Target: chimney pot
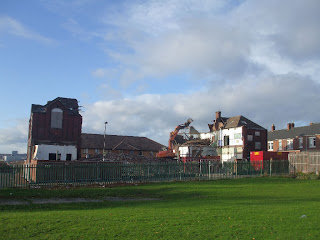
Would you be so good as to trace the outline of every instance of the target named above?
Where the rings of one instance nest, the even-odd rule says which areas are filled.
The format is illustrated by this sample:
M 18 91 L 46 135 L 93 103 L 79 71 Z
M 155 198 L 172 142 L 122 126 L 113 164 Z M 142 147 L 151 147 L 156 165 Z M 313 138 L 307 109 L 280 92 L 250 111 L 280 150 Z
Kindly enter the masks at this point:
M 275 125 L 273 123 L 271 129 L 272 132 L 275 131 Z

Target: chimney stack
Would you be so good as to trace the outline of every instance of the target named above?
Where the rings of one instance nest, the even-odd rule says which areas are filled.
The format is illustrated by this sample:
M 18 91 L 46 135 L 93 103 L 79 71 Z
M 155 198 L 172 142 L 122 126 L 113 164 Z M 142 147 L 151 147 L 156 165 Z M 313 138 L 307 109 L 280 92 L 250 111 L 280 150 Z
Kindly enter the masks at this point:
M 291 128 L 294 128 L 294 122 L 291 123 Z
M 292 126 L 291 123 L 287 123 L 287 130 L 290 130 Z
M 275 131 L 275 125 L 273 124 L 272 123 L 271 132 Z
M 221 118 L 221 111 L 217 111 L 216 114 L 216 120 Z

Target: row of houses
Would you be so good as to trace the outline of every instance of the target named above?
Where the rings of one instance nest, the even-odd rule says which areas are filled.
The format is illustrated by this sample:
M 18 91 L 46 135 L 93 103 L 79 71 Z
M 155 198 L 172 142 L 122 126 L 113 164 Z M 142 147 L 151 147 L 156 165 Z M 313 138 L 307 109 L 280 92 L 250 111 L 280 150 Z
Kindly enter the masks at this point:
M 268 151 L 273 151 L 277 152 L 282 151 L 298 152 L 307 151 L 319 151 L 320 147 L 320 123 L 310 123 L 310 126 L 295 127 L 294 123 L 288 123 L 286 129 L 276 130 L 273 124 L 270 132 L 268 132 Z
M 188 133 L 182 133 L 192 139 L 210 139 L 211 150 L 208 150 L 208 144 L 193 144 L 190 142 L 182 143 L 177 150 L 182 157 L 195 157 L 199 150 L 203 148 L 203 155 L 210 153 L 212 155 L 219 155 L 222 162 L 228 161 L 241 160 L 245 159 L 250 160 L 250 152 L 260 151 L 281 152 L 304 152 L 302 151 L 314 152 L 320 150 L 320 123 L 312 123 L 308 126 L 299 127 L 295 127 L 294 123 L 288 123 L 286 129 L 276 130 L 274 123 L 269 131 L 256 123 L 243 116 L 227 117 L 222 117 L 220 111 L 216 111 L 215 119 L 212 124 L 208 124 L 209 129 L 209 133 L 200 133 L 192 127 L 190 128 Z
M 166 147 L 146 137 L 110 135 L 82 133 L 82 117 L 79 112 L 79 107 L 77 99 L 63 98 L 59 97 L 43 105 L 33 104 L 31 108 L 31 114 L 29 124 L 29 129 L 27 162 L 31 163 L 38 160 L 51 160 L 72 161 L 82 159 L 87 159 L 100 157 L 102 159 L 105 153 L 128 154 L 134 156 L 140 156 L 154 158 L 157 152 Z M 201 152 L 202 156 L 219 156 L 221 161 L 228 161 L 250 159 L 250 152 L 255 151 L 273 151 L 277 152 L 286 151 L 315 151 L 320 149 L 320 123 L 309 124 L 311 126 L 295 127 L 293 123 L 288 123 L 287 129 L 275 130 L 275 126 L 269 131 L 251 120 L 243 116 L 225 117 L 221 116 L 221 111 L 217 111 L 213 123 L 208 124 L 209 131 L 205 133 L 200 133 L 190 125 L 187 139 L 196 141 L 185 141 L 179 142 L 179 138 L 177 138 L 175 149 L 178 157 L 193 157 L 197 155 Z

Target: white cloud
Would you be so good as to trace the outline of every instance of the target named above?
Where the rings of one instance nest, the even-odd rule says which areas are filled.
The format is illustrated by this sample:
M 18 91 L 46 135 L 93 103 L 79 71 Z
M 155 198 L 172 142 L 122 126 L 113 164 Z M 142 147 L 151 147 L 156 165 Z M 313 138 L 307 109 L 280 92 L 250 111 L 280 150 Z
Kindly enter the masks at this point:
M 270 44 L 270 51 L 275 51 L 283 57 L 288 58 L 293 61 L 299 62 L 315 58 L 319 60 L 320 50 L 320 30 L 319 26 L 320 18 L 319 14 L 320 7 L 320 3 L 318 0 L 296 1 L 279 1 L 275 0 L 261 1 L 246 0 L 235 12 L 232 16 L 232 20 L 239 23 L 240 27 L 248 28 L 251 32 L 257 36 L 259 36 L 258 41 L 268 41 Z
M 107 69 L 99 68 L 97 69 L 92 72 L 92 75 L 98 78 L 102 78 L 106 76 L 108 72 L 108 71 Z
M 13 125 L 13 126 L 5 128 L 6 129 L 0 128 L 0 153 L 11 153 L 11 151 L 15 151 L 16 150 L 20 152 L 21 153 L 27 153 L 27 149 L 28 129 L 28 119 L 20 119 L 13 121 L 11 125 Z
M 217 89 L 213 86 L 205 91 L 190 94 L 176 95 L 172 94 L 160 95 L 145 94 L 130 98 L 114 100 L 115 101 L 100 101 L 86 107 L 86 111 L 84 115 L 85 129 L 86 132 L 103 132 L 104 121 L 108 121 L 108 134 L 134 135 L 145 136 L 165 144 L 168 139 L 169 132 L 173 130 L 176 125 L 182 123 L 190 117 L 195 120 L 193 124 L 197 129 L 204 132 L 208 131 L 207 124 L 211 122 L 214 118 L 215 111 L 222 110 L 222 115 L 228 117 L 242 115 L 269 129 L 273 122 L 279 128 L 285 127 L 285 123 L 293 121 L 303 123 L 310 121 L 316 122 L 320 117 L 320 113 L 314 112 L 314 104 L 309 103 L 319 102 L 320 98 L 318 94 L 320 90 L 320 85 L 307 77 L 295 74 L 265 76 L 257 76 L 251 79 L 245 78 L 237 83 L 222 86 Z
M 0 35 L 2 31 L 3 32 L 20 37 L 27 39 L 34 40 L 40 42 L 44 44 L 51 44 L 55 43 L 55 40 L 45 37 L 40 34 L 29 29 L 21 23 L 18 21 L 10 17 L 6 16 L 3 17 L 0 17 Z
M 237 5 L 233 2 L 223 1 L 168 1 L 131 2 L 126 6 L 120 16 L 114 11 L 103 20 L 110 26 L 115 26 L 114 30 L 110 29 L 108 34 L 119 40 L 126 51 L 120 51 L 107 48 L 108 56 L 121 65 L 118 69 L 123 86 L 127 87 L 134 82 L 150 77 L 160 79 L 176 74 L 190 72 L 195 79 L 203 78 L 217 78 L 221 80 L 231 80 L 235 81 L 244 74 L 256 74 L 260 71 L 265 71 L 274 74 L 286 74 L 292 72 L 319 78 L 319 59 L 320 54 L 319 1 L 314 0 L 302 1 L 253 1 L 249 0 L 241 2 Z
M 107 128 L 107 134 L 144 135 L 166 145 L 170 131 L 190 117 L 195 120 L 193 125 L 201 131 L 208 131 L 207 124 L 213 120 L 215 111 L 220 110 L 224 116 L 243 115 L 265 127 L 270 127 L 274 122 L 278 129 L 284 127 L 287 122 L 294 121 L 300 123 L 311 122 L 319 122 L 320 114 L 314 110 L 315 103 L 319 102 L 320 80 L 320 1 L 316 0 L 296 1 L 284 0 L 239 1 L 235 6 L 233 1 L 206 1 L 192 0 L 188 1 L 163 0 L 159 1 L 128 1 L 105 6 L 103 16 L 98 14 L 93 18 L 102 20 L 91 29 L 92 22 L 85 26 L 75 16 L 84 12 L 89 5 L 87 1 L 82 2 L 58 5 L 58 9 L 67 12 L 74 6 L 79 10 L 73 12 L 66 25 L 75 36 L 86 37 L 96 46 L 101 46 L 106 54 L 106 66 L 97 66 L 91 74 L 103 82 L 99 91 L 101 101 L 85 105 L 83 132 L 96 132 L 103 133 L 105 120 L 109 122 Z M 41 41 L 42 37 L 28 29 L 16 20 L 6 17 L 0 19 L 0 31 L 31 39 Z M 156 80 L 158 85 L 165 84 L 182 94 L 161 94 L 152 85 Z M 178 86 L 186 86 L 189 82 L 203 84 L 202 88 L 192 89 L 187 87 L 180 91 Z M 144 94 L 151 89 L 154 94 Z M 182 78 L 188 76 L 188 81 Z

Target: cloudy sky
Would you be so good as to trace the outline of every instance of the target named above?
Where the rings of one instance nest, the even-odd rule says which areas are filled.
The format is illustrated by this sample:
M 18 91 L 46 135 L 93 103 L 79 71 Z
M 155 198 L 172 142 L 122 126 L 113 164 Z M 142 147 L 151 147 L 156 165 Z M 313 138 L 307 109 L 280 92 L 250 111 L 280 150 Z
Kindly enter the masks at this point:
M 31 104 L 43 104 L 57 97 L 77 98 L 82 106 L 83 133 L 104 133 L 104 122 L 108 120 L 107 133 L 148 137 L 163 144 L 167 144 L 169 133 L 177 125 L 184 122 L 190 117 L 195 121 L 191 124 L 200 131 L 206 132 L 218 109 L 226 117 L 242 115 L 270 130 L 272 123 L 279 129 L 285 128 L 287 122 L 295 122 L 296 126 L 306 125 L 312 122 L 320 122 L 320 112 L 318 106 L 320 95 L 320 0 L 149 0 L 106 1 L 102 0 L 70 0 L 62 1 L 40 0 L 21 1 L 1 0 L 0 5 L 0 81 L 1 85 L 0 104 L 0 153 L 10 153 L 14 149 L 22 153 L 27 151 L 27 135 Z

